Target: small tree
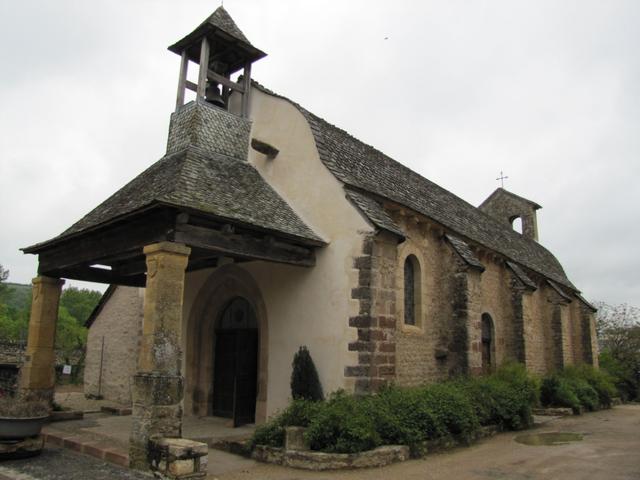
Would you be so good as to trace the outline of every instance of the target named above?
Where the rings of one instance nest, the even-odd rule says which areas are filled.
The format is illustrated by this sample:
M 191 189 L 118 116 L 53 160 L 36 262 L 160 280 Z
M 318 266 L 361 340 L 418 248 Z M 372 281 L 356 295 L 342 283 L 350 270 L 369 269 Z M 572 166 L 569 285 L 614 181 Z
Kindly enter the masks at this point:
M 302 399 L 316 401 L 323 400 L 323 393 L 317 370 L 306 346 L 301 346 L 298 351 L 294 356 L 292 365 L 291 386 L 291 390 L 293 399 Z
M 602 302 L 595 302 L 598 309 L 596 320 L 600 350 L 600 366 L 616 378 L 616 382 L 622 396 L 631 399 L 640 398 L 640 309 L 625 304 L 612 306 Z

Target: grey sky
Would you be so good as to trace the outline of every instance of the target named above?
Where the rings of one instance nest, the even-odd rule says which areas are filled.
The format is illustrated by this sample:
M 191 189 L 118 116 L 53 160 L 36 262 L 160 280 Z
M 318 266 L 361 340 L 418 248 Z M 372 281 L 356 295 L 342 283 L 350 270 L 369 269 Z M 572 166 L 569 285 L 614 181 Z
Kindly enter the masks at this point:
M 253 44 L 270 54 L 254 66 L 253 77 L 476 205 L 497 188 L 500 169 L 510 176 L 504 187 L 543 205 L 538 217 L 541 242 L 559 258 L 572 281 L 592 300 L 640 304 L 640 258 L 636 245 L 640 236 L 640 188 L 636 185 L 640 174 L 640 1 L 359 1 L 227 0 L 224 5 Z M 10 281 L 28 282 L 36 271 L 35 257 L 22 255 L 17 249 L 55 236 L 164 154 L 169 115 L 174 107 L 179 58 L 165 48 L 189 32 L 220 4 L 212 1 L 0 1 L 0 187 L 0 263 L 11 270 Z

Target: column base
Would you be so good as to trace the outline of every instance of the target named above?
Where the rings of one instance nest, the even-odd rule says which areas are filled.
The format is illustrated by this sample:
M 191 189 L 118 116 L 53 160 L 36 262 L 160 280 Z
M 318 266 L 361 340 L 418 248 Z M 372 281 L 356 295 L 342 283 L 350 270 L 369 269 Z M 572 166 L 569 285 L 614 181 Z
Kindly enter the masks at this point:
M 129 452 L 130 467 L 141 470 L 149 470 L 151 459 L 151 442 L 156 439 L 163 438 L 180 438 L 182 433 L 182 416 L 183 380 L 182 376 L 170 375 L 155 373 L 140 373 L 133 376 L 133 388 L 132 392 L 133 402 L 132 412 L 133 418 Z

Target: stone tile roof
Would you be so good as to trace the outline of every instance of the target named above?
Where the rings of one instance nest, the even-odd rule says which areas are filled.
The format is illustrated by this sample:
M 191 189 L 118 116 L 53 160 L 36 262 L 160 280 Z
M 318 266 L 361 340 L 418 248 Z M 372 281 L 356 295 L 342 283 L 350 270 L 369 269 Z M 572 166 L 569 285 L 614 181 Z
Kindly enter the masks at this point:
M 379 228 L 390 232 L 404 238 L 404 234 L 398 226 L 384 209 L 379 202 L 367 195 L 351 190 L 347 190 L 346 195 L 348 199 L 352 201 L 373 224 L 375 226 Z
M 320 244 L 325 242 L 309 228 L 249 163 L 217 154 L 203 154 L 195 149 L 191 148 L 164 157 L 139 175 L 63 233 L 61 237 L 79 232 L 136 211 L 153 204 L 163 204 L 196 210 L 223 220 L 259 227 L 265 230 L 277 232 L 287 236 Z
M 459 238 L 453 235 L 445 234 L 445 238 L 449 241 L 453 248 L 467 264 L 484 272 L 485 268 L 484 266 L 480 261 L 471 249 L 468 244 Z
M 537 286 L 526 274 L 519 265 L 509 261 L 506 261 L 508 266 L 514 273 L 519 280 L 528 288 L 532 290 L 536 290 Z
M 219 6 L 203 23 L 203 25 L 210 24 L 222 30 L 233 37 L 247 44 L 251 45 L 251 43 L 240 29 L 232 18 L 223 6 Z
M 479 209 L 370 146 L 355 138 L 343 130 L 325 121 L 294 102 L 267 89 L 254 81 L 256 87 L 271 95 L 287 100 L 299 109 L 310 125 L 321 160 L 340 181 L 361 191 L 369 192 L 412 209 L 441 224 L 460 236 L 486 247 L 530 269 L 572 289 L 577 290 L 569 280 L 557 259 L 543 246 L 503 225 Z
M 570 303 L 573 299 L 563 291 L 563 289 L 553 281 L 551 280 L 547 280 L 547 284 L 563 299 Z

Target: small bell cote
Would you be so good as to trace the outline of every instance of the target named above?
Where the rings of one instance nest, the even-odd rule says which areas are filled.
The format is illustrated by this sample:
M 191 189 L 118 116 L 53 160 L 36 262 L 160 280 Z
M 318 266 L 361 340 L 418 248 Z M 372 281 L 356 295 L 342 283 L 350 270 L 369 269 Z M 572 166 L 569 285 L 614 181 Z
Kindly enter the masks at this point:
M 526 237 L 538 241 L 537 215 L 536 211 L 542 207 L 536 203 L 512 193 L 502 188 L 498 188 L 477 208 L 504 224 L 512 228 L 517 218 L 521 220 L 522 230 L 521 234 Z
M 176 106 L 177 111 L 184 103 L 186 89 L 196 92 L 196 97 L 225 110 L 228 108 L 229 97 L 233 91 L 242 95 L 241 116 L 248 117 L 251 70 L 251 64 L 267 55 L 252 45 L 225 9 L 221 6 L 191 33 L 169 47 L 169 50 L 181 56 L 181 61 Z M 198 83 L 196 84 L 187 80 L 188 66 L 190 61 L 199 65 Z M 242 70 L 243 72 L 242 82 L 232 81 L 231 76 Z

